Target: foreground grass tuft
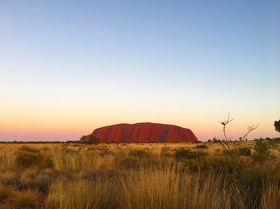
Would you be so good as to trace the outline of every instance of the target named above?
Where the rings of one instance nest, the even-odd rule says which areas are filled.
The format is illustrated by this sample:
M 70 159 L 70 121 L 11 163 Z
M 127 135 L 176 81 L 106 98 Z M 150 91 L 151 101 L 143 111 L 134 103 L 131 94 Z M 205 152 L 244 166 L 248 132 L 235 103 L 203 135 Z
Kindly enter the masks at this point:
M 15 189 L 10 186 L 2 185 L 0 185 L 0 204 L 5 202 L 7 198 L 8 198 L 14 195 Z
M 14 200 L 14 204 L 16 208 L 26 208 L 31 209 L 36 208 L 38 204 L 37 201 L 37 193 L 35 191 L 29 190 L 25 190 L 21 191 L 18 191 L 15 195 Z
M 98 179 L 94 182 L 80 179 L 81 180 L 69 181 L 59 181 L 53 184 L 50 189 L 50 192 L 46 201 L 46 208 L 51 209 L 79 208 L 80 209 L 106 209 L 115 208 L 115 199 L 118 192 L 116 186 L 113 181 L 107 181 L 109 180 L 102 181 L 102 179 Z

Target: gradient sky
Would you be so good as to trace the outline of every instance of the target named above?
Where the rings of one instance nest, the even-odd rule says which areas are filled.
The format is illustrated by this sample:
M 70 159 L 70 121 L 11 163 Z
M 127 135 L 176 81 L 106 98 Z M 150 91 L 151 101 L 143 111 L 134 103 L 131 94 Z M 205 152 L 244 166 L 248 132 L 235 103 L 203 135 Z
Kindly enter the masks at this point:
M 229 113 L 234 120 L 228 125 L 228 134 L 235 139 L 244 135 L 249 125 L 259 124 L 259 128 L 250 134 L 248 138 L 265 137 L 279 137 L 280 133 L 274 130 L 274 121 L 280 118 L 280 1 L 246 0 L 227 1 L 223 0 L 210 1 L 190 0 L 175 1 L 155 0 L 101 1 L 47 0 L 43 1 L 19 0 L 0 0 L 0 140 L 78 140 L 82 135 L 89 134 L 97 127 L 119 123 L 152 122 L 174 124 L 191 129 L 201 141 L 215 137 L 222 138 L 222 127 L 219 121 L 224 120 Z

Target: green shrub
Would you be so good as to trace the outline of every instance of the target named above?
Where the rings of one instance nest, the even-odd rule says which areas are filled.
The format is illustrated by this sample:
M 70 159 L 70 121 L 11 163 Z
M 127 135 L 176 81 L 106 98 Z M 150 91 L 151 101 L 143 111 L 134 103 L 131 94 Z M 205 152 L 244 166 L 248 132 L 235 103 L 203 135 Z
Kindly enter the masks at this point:
M 270 147 L 268 141 L 262 140 L 258 140 L 255 142 L 255 146 L 254 148 L 257 153 L 265 154 L 269 153 L 270 149 Z
M 231 174 L 243 168 L 243 164 L 239 163 L 228 156 L 213 156 L 207 159 L 207 169 L 208 167 L 211 171 L 220 173 Z
M 248 167 L 237 173 L 236 174 L 233 178 L 233 184 L 237 184 L 239 188 L 242 188 L 241 193 L 247 208 L 260 208 L 263 193 L 270 185 L 274 185 L 278 183 L 279 181 L 279 177 L 277 177 L 277 172 L 279 172 L 279 168 L 278 170 L 267 168 L 260 167 L 256 167 L 250 168 Z
M 228 175 L 236 172 L 242 169 L 243 168 L 243 164 L 235 162 L 231 157 L 225 156 L 208 156 L 207 158 L 203 156 L 200 156 L 202 157 L 184 159 L 180 167 L 180 170 L 184 170 L 187 169 L 193 172 L 204 171 L 206 170 L 212 172 L 221 174 L 222 173 Z
M 267 141 L 263 140 L 257 140 L 255 143 L 255 148 L 254 146 L 255 152 L 252 156 L 253 160 L 256 162 L 262 162 L 266 161 L 269 157 L 271 152 L 270 149 L 269 143 Z

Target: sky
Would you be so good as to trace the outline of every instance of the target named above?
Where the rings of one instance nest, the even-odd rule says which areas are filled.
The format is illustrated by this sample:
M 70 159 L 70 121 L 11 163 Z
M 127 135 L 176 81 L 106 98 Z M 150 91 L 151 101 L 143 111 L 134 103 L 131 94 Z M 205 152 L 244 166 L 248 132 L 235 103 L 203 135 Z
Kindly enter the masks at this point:
M 38 1 L 24 0 L 0 0 L 0 141 L 23 140 L 79 140 L 82 135 L 90 134 L 94 129 L 103 126 L 121 123 L 152 122 L 176 125 L 191 129 L 199 140 L 204 140 L 223 137 L 221 122 L 229 116 L 234 120 L 227 126 L 227 133 L 233 140 L 245 135 L 248 126 L 255 124 L 260 126 L 247 137 L 251 139 L 263 137 L 279 137 L 280 133 L 275 131 L 273 123 L 280 118 L 280 1 L 246 0 L 227 1 L 223 0 L 210 1 L 194 0 L 175 1 L 157 0 L 89 1 L 59 0 Z

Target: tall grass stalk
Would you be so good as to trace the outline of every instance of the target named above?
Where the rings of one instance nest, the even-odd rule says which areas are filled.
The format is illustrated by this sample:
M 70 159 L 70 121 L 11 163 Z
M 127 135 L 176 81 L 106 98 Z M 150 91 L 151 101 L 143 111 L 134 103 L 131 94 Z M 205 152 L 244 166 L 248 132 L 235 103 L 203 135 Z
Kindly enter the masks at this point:
M 275 184 L 270 184 L 263 193 L 262 201 L 261 204 L 261 208 L 264 209 L 279 209 L 280 207 L 280 192 L 279 188 L 278 183 L 273 183 Z
M 166 170 L 150 170 L 141 169 L 139 172 L 131 171 L 127 179 L 123 180 L 121 185 L 122 191 L 121 208 L 136 209 L 140 208 L 155 209 L 178 209 L 182 208 L 195 209 L 230 209 L 233 204 L 238 208 L 245 208 L 241 197 L 234 191 L 239 189 L 238 188 L 232 187 L 227 187 L 227 180 L 221 176 L 216 176 L 212 174 L 204 175 L 203 173 L 199 173 L 191 175 L 186 173 L 179 173 L 174 170 L 176 169 Z
M 114 199 L 118 194 L 116 190 L 115 185 L 113 181 L 106 181 L 108 180 L 103 181 L 99 178 L 96 182 L 84 180 L 79 179 L 74 181 L 58 181 L 51 186 L 47 201 L 46 202 L 46 208 L 49 209 L 105 209 L 114 208 Z
M 58 150 L 53 156 L 53 160 L 55 169 L 60 171 L 61 170 L 72 172 L 76 173 L 79 172 L 85 171 L 89 169 L 97 169 L 101 167 L 106 165 L 111 167 L 114 161 L 114 157 L 112 156 L 101 156 L 95 153 L 91 152 L 76 152 L 68 151 Z

